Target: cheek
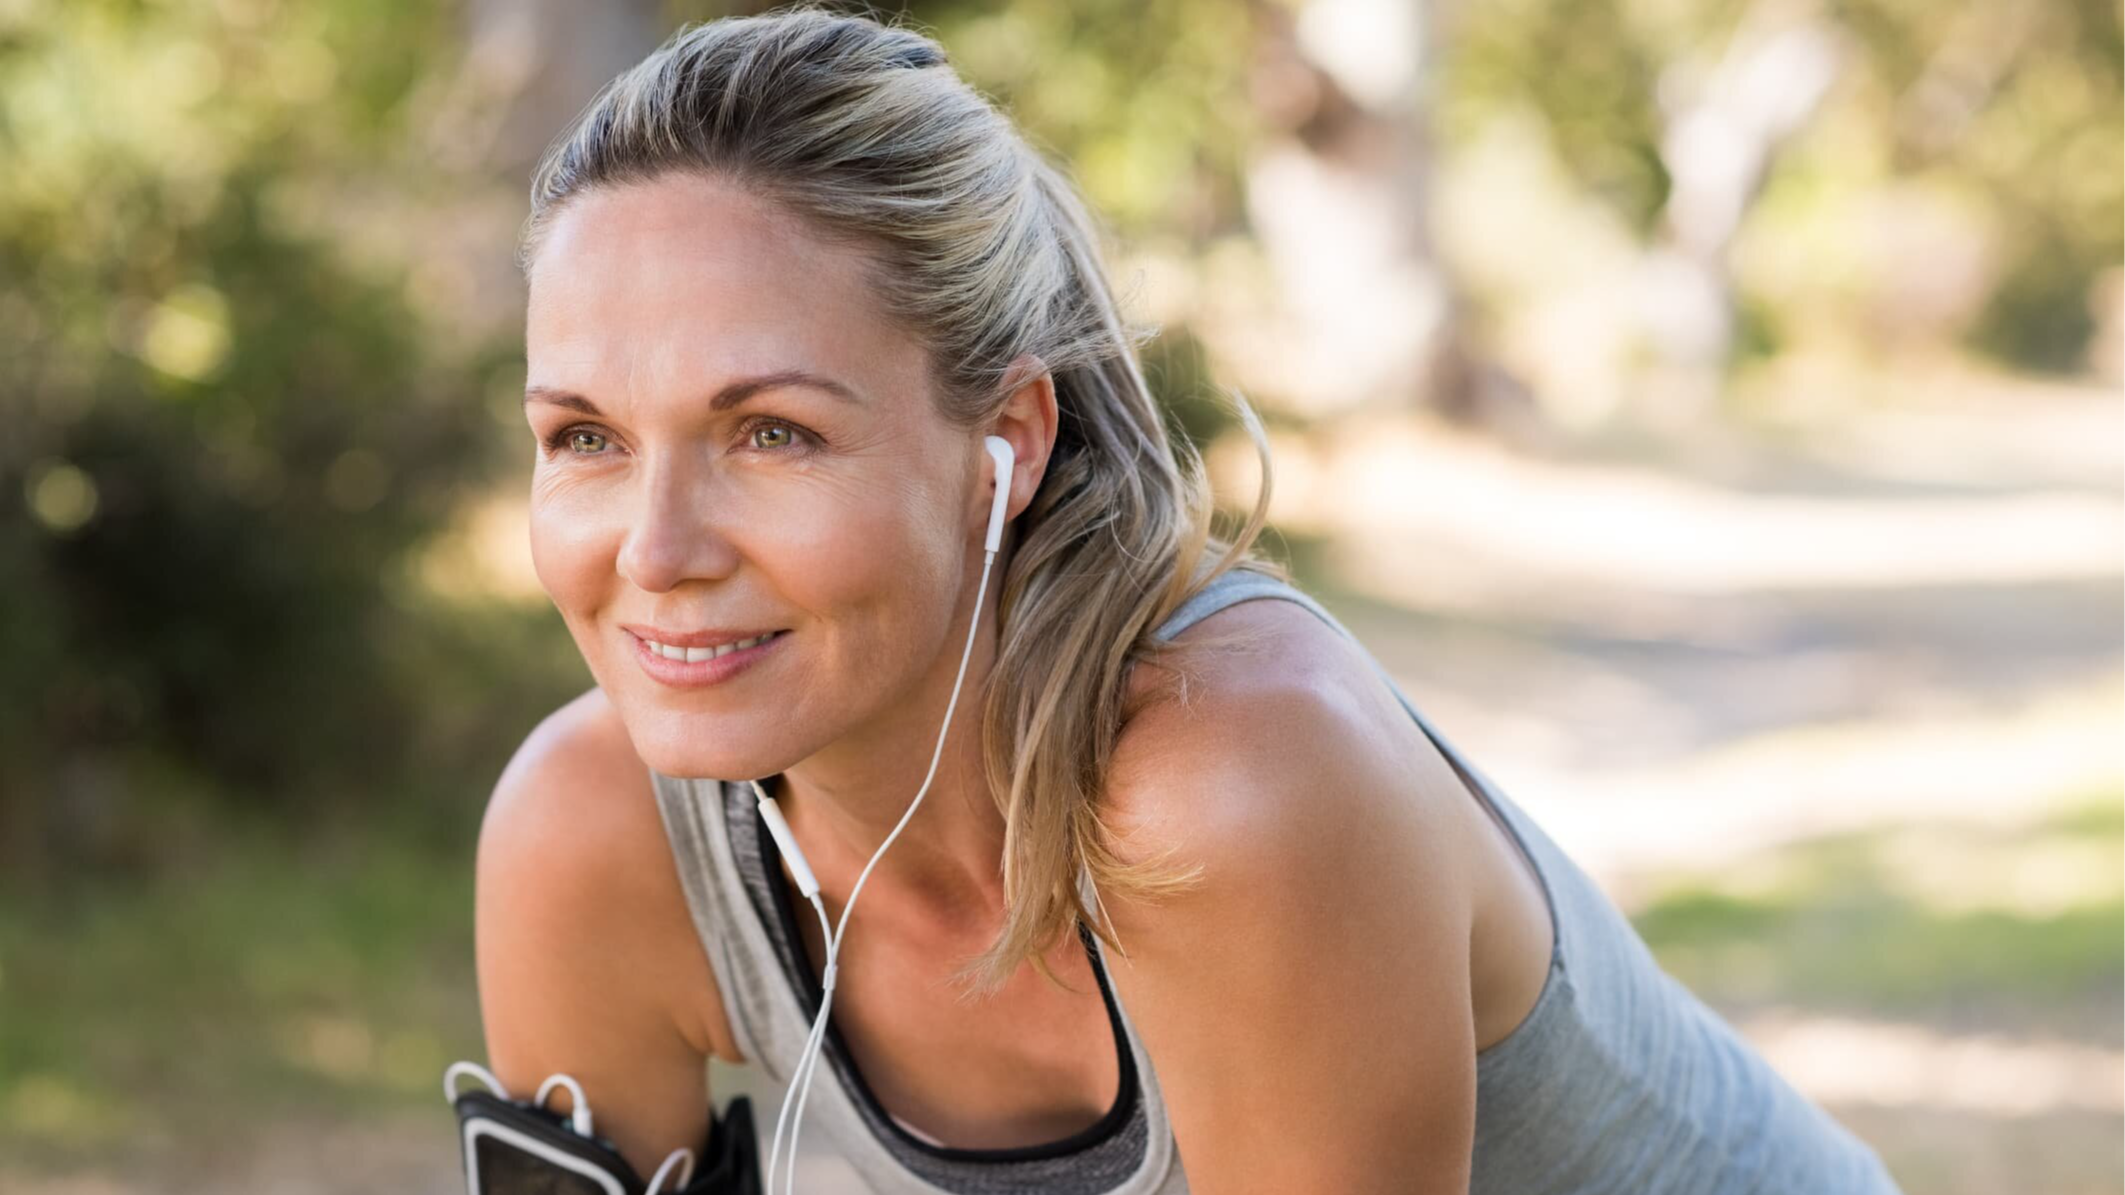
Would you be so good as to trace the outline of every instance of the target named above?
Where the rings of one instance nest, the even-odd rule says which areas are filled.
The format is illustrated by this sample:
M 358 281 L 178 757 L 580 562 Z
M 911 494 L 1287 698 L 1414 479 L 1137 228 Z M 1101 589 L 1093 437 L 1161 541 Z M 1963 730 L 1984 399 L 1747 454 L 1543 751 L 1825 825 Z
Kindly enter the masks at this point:
M 925 587 L 949 560 L 949 512 L 940 508 L 938 498 L 915 483 L 899 479 L 920 473 L 912 463 L 902 470 L 867 470 L 865 475 L 825 479 L 803 493 L 779 493 L 771 515 L 756 523 L 761 534 L 748 536 L 754 559 L 779 559 L 786 568 L 803 571 L 836 594 L 838 605 L 890 602 L 914 586 Z
M 786 505 L 775 518 L 772 530 L 748 537 L 744 551 L 786 601 L 812 615 L 832 637 L 833 669 L 862 671 L 889 664 L 923 635 L 917 629 L 936 620 L 951 605 L 960 572 L 950 510 L 939 510 L 936 498 L 868 481 L 849 495 L 818 493 L 799 510 Z
M 542 586 L 565 614 L 574 606 L 596 600 L 606 589 L 605 579 L 613 574 L 621 530 L 591 504 L 571 500 L 567 494 L 535 491 L 529 506 L 528 535 L 533 568 Z

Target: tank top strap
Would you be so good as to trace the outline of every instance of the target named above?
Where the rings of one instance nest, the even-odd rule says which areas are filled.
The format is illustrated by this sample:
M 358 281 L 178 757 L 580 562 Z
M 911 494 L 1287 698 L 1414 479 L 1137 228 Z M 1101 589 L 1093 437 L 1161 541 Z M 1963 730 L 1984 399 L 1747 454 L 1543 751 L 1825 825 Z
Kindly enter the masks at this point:
M 1185 601 L 1152 632 L 1151 638 L 1159 642 L 1166 642 L 1203 619 L 1235 604 L 1261 598 L 1282 598 L 1300 603 L 1342 631 L 1325 609 L 1309 595 L 1278 577 L 1243 566 L 1236 566 L 1220 574 L 1202 589 Z
M 1481 795 L 1494 814 L 1504 820 L 1516 838 L 1541 833 L 1500 787 L 1407 696 L 1388 670 L 1358 637 L 1313 596 L 1282 578 L 1246 566 L 1236 566 L 1219 575 L 1174 611 L 1151 636 L 1162 644 L 1208 616 L 1247 600 L 1283 599 L 1305 607 L 1341 637 L 1360 647 L 1360 656 L 1463 780 Z

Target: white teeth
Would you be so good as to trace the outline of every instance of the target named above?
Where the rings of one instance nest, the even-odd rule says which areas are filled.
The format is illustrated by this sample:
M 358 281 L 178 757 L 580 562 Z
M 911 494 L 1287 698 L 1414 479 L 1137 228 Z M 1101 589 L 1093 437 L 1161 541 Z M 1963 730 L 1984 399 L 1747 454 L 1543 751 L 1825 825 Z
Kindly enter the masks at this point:
M 672 660 L 688 662 L 697 662 L 721 656 L 740 649 L 757 645 L 773 637 L 775 631 L 770 633 L 715 647 L 678 647 L 645 640 L 648 647 L 655 653 Z

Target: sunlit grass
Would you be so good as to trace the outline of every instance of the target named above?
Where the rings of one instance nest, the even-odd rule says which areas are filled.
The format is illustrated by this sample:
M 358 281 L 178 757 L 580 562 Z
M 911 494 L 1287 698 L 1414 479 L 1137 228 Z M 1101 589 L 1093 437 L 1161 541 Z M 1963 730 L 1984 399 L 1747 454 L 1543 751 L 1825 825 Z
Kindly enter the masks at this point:
M 1723 874 L 1673 876 L 1633 918 L 1666 969 L 1709 1002 L 1733 1008 L 1776 1004 L 1939 1019 L 1949 1022 L 2115 1038 L 2120 987 L 2125 981 L 2125 818 L 2116 797 L 2104 797 L 2015 830 L 1918 824 L 1793 844 Z
M 305 841 L 262 828 L 218 831 L 213 849 L 140 884 L 89 884 L 63 901 L 0 902 L 0 1155 L 106 1155 L 114 1148 L 219 1128 L 265 1112 L 383 1110 L 437 1097 L 443 1067 L 481 1051 L 472 969 L 471 851 L 421 844 L 401 827 L 379 825 Z

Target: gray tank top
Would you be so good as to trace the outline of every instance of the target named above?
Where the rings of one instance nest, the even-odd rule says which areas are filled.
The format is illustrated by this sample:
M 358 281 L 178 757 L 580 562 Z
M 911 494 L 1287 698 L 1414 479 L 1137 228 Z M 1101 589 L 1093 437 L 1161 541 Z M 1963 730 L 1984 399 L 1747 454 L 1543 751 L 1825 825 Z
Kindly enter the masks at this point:
M 1898 1189 L 1873 1151 L 1784 1082 L 1730 1026 L 1663 971 L 1620 911 L 1536 824 L 1432 726 L 1368 652 L 1373 669 L 1535 868 L 1556 930 L 1547 978 L 1532 1009 L 1511 1034 L 1477 1054 L 1477 1107 L 1470 1191 L 1475 1195 L 1807 1193 L 1811 1195 L 1893 1195 Z M 927 1139 L 880 1106 L 830 1019 L 823 1060 L 805 1109 L 807 1143 L 824 1136 L 877 1195 L 1178 1195 L 1188 1189 L 1151 1061 L 1106 977 L 1103 945 L 1080 929 L 1108 1012 L 1122 1078 L 1117 1100 L 1098 1124 L 1062 1140 L 1014 1149 L 957 1149 Z M 818 1008 L 819 988 L 797 937 L 796 906 L 748 784 L 670 776 L 650 772 L 688 902 L 741 1051 L 777 1085 L 786 1086 Z M 1162 641 L 1232 604 L 1265 597 L 1296 601 L 1354 642 L 1350 632 L 1310 595 L 1274 577 L 1243 568 L 1223 573 L 1154 632 Z

